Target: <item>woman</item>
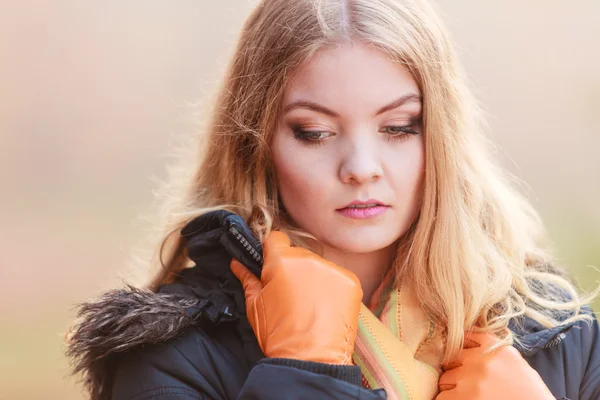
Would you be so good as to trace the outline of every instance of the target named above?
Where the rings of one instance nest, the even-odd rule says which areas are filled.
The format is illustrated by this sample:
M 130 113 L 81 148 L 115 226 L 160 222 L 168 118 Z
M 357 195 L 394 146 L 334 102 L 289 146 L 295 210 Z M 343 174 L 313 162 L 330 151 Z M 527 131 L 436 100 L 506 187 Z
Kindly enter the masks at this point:
M 80 319 L 69 334 L 69 355 L 94 399 L 521 399 L 600 399 L 600 331 L 596 320 L 542 246 L 542 228 L 533 209 L 510 187 L 487 153 L 477 122 L 477 109 L 464 83 L 451 42 L 432 6 L 425 0 L 263 0 L 247 20 L 213 112 L 201 154 L 181 198 L 172 205 L 165 236 L 159 247 L 156 271 L 146 287 L 112 291 L 81 307 Z

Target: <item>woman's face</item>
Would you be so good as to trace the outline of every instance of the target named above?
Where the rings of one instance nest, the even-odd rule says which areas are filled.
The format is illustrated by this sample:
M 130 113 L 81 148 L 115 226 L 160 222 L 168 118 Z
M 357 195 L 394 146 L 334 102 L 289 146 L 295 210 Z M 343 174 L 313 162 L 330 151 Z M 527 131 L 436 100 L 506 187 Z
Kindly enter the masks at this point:
M 389 60 L 383 52 L 363 45 L 349 43 L 320 50 L 297 71 L 287 87 L 279 127 L 273 138 L 272 149 L 277 176 L 279 193 L 287 213 L 299 227 L 315 236 L 324 245 L 344 252 L 365 253 L 387 248 L 406 232 L 416 217 L 420 206 L 424 166 L 424 149 L 421 121 L 421 94 L 415 81 L 403 67 Z

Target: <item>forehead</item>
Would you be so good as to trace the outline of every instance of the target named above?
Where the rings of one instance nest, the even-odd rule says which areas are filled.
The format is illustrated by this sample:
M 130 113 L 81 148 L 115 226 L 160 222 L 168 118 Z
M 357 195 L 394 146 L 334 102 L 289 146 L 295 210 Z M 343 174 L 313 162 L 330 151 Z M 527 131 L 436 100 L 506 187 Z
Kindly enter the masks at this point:
M 309 99 L 334 108 L 377 108 L 386 102 L 408 93 L 420 94 L 418 86 L 410 73 L 400 64 L 391 60 L 387 54 L 376 48 L 360 43 L 346 43 L 337 45 L 325 47 L 319 50 L 296 70 L 292 78 L 287 84 L 284 99 L 284 105 L 296 101 Z

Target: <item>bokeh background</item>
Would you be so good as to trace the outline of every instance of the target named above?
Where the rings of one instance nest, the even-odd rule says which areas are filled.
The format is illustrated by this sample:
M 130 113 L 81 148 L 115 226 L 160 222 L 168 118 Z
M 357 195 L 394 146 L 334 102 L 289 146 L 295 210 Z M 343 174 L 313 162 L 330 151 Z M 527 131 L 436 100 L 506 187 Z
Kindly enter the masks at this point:
M 62 354 L 62 336 L 73 315 L 73 305 L 116 285 L 131 248 L 145 232 L 139 215 L 148 215 L 157 178 L 165 178 L 168 149 L 181 136 L 196 133 L 201 100 L 211 92 L 226 63 L 240 27 L 254 2 L 247 0 L 198 0 L 158 1 L 0 0 L 0 399 L 83 399 L 82 391 L 68 375 L 67 363 Z M 593 288 L 600 276 L 590 265 L 600 266 L 600 157 L 600 2 L 596 0 L 561 1 L 557 0 L 502 1 L 438 0 L 454 36 L 475 91 L 490 116 L 490 128 L 505 166 L 528 184 L 527 193 L 543 215 L 562 264 L 567 266 L 586 290 Z

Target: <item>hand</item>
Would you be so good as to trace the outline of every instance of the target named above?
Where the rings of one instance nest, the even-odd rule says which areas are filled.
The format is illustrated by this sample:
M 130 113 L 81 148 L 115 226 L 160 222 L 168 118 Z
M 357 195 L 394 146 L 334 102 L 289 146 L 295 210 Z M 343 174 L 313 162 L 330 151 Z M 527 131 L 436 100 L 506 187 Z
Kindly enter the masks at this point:
M 531 367 L 513 346 L 503 346 L 490 353 L 485 351 L 500 340 L 490 334 L 476 333 L 467 333 L 465 340 L 465 347 L 456 358 L 445 367 L 446 371 L 440 376 L 439 387 L 441 392 L 435 400 L 494 400 L 517 399 L 540 400 L 556 400 L 545 384 L 537 372 Z
M 264 262 L 261 281 L 236 260 L 231 261 L 231 269 L 242 283 L 244 288 L 248 320 L 257 338 L 262 351 L 267 357 L 288 358 L 329 364 L 350 365 L 357 331 L 358 316 L 363 294 L 359 280 L 353 273 L 330 262 L 304 248 L 291 247 L 289 238 L 285 233 L 273 231 L 263 245 L 265 262 Z

